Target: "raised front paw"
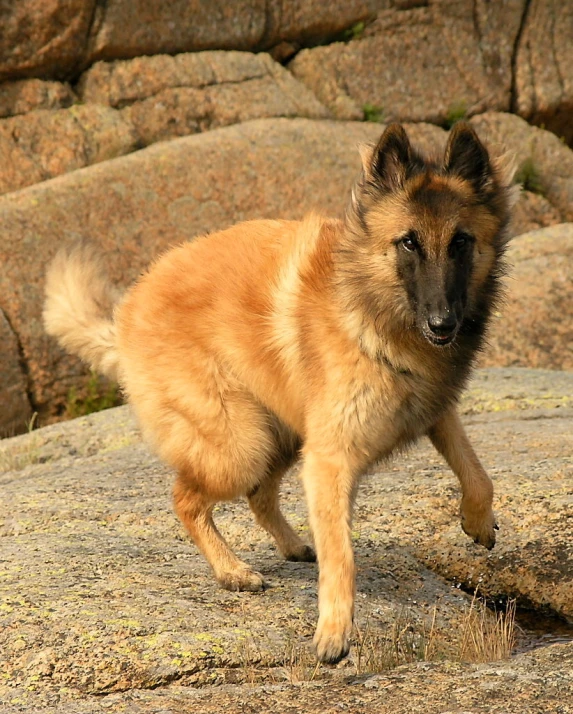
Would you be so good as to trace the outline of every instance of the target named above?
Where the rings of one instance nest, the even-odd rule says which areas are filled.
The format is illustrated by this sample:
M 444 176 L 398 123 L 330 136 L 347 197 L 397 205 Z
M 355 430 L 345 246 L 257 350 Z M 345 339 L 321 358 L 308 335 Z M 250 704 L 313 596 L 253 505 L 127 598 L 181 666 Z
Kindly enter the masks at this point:
M 490 550 L 493 548 L 496 542 L 496 535 L 495 531 L 499 529 L 494 514 L 491 509 L 485 512 L 479 512 L 473 511 L 466 507 L 462 502 L 461 515 L 461 525 L 464 532 L 473 539 L 475 543 L 479 544 Z
M 338 621 L 319 620 L 313 641 L 315 648 L 317 657 L 320 662 L 331 664 L 336 664 L 348 654 L 350 647 L 350 635 L 352 627 L 352 622 L 342 623 Z

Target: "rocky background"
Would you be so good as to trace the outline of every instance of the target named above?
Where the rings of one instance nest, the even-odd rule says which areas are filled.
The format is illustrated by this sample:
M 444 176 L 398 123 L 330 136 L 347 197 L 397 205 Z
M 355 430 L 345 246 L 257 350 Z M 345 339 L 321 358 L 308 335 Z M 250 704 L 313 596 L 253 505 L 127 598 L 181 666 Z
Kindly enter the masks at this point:
M 448 126 L 466 116 L 496 151 L 514 151 L 524 192 L 515 213 L 515 235 L 573 220 L 573 12 L 573 4 L 556 0 L 332 0 L 175 1 L 164 3 L 147 0 L 25 0 L 0 4 L 0 361 L 0 436 L 25 431 L 34 413 L 36 426 L 119 402 L 117 393 L 44 335 L 40 317 L 45 267 L 60 244 L 84 237 L 99 244 L 108 257 L 111 276 L 120 284 L 128 284 L 155 254 L 170 245 L 241 220 L 262 217 L 299 217 L 312 208 L 340 216 L 358 166 L 357 144 L 377 139 L 386 121 L 401 120 L 424 150 L 437 151 L 444 143 Z M 572 369 L 571 228 L 566 226 L 517 239 L 511 248 L 513 270 L 507 310 L 494 331 L 484 365 Z
M 0 700 L 2 712 L 334 712 L 571 712 L 573 697 L 571 630 L 564 623 L 573 619 L 573 493 L 571 483 L 573 365 L 573 3 L 560 0 L 169 0 L 0 0 L 0 437 L 31 431 L 0 443 Z M 463 536 L 456 521 L 457 494 L 452 475 L 426 446 L 379 470 L 363 489 L 357 515 L 359 625 L 385 637 L 407 607 L 415 623 L 425 621 L 438 601 L 437 633 L 452 633 L 476 583 L 490 599 L 516 598 L 519 606 L 560 619 L 564 640 L 498 664 L 419 663 L 374 676 L 376 667 L 362 665 L 357 648 L 339 670 L 315 669 L 308 645 L 316 613 L 316 570 L 310 565 L 283 563 L 240 505 L 222 506 L 218 522 L 242 556 L 265 571 L 274 587 L 260 596 L 218 592 L 204 562 L 184 537 L 169 507 L 169 473 L 144 447 L 125 408 L 35 430 L 40 426 L 118 404 L 118 391 L 62 351 L 44 334 L 41 319 L 45 267 L 60 245 L 81 238 L 95 242 L 106 255 L 112 280 L 125 286 L 164 248 L 241 220 L 264 217 L 298 218 L 312 208 L 340 217 L 359 166 L 357 145 L 377 140 L 387 121 L 403 121 L 412 140 L 426 151 L 440 151 L 452 124 L 466 117 L 495 151 L 515 153 L 523 191 L 515 213 L 506 305 L 495 319 L 480 373 L 463 407 L 472 435 L 496 483 L 501 530 L 497 549 L 485 555 Z M 300 530 L 306 529 L 299 484 L 291 477 L 285 492 L 286 511 Z

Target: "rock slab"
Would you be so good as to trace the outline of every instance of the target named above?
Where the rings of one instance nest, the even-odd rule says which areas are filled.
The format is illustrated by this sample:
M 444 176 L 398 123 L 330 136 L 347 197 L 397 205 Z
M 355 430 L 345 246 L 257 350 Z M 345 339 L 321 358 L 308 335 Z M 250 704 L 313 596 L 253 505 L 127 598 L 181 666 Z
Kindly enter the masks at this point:
M 340 118 L 349 119 L 361 118 L 366 107 L 377 106 L 386 121 L 422 121 L 445 125 L 461 114 L 471 115 L 489 110 L 508 111 L 511 98 L 511 60 L 525 4 L 523 0 L 500 3 L 461 1 L 454 3 L 415 3 L 415 7 L 395 7 L 379 13 L 375 22 L 369 26 L 363 36 L 347 43 L 337 43 L 301 51 L 289 65 L 294 75 L 309 86 L 321 100 Z
M 83 69 L 99 60 L 111 60 L 166 53 L 171 54 L 212 49 L 235 50 L 265 50 L 284 42 L 307 43 L 323 41 L 360 21 L 372 18 L 378 9 L 388 6 L 388 0 L 336 0 L 327 4 L 317 0 L 280 0 L 270 3 L 259 0 L 248 0 L 231 4 L 226 0 L 213 0 L 208 3 L 198 0 L 175 0 L 156 4 L 145 0 L 21 0 L 17 3 L 3 2 L 0 6 L 0 81 L 12 78 L 35 77 L 47 79 L 75 78 Z
M 255 526 L 244 503 L 221 504 L 214 517 L 239 556 L 263 571 L 273 587 L 260 595 L 219 591 L 205 562 L 187 538 L 169 507 L 169 471 L 146 450 L 126 406 L 6 440 L 0 446 L 2 506 L 0 510 L 0 658 L 4 675 L 0 682 L 3 712 L 81 712 L 222 711 L 280 710 L 290 698 L 290 712 L 337 711 L 342 703 L 351 711 L 412 712 L 565 712 L 571 689 L 572 644 L 554 645 L 507 662 L 479 665 L 420 663 L 370 676 L 359 672 L 356 648 L 342 669 L 315 668 L 309 648 L 317 606 L 315 565 L 282 562 L 268 536 Z M 353 530 L 358 569 L 357 624 L 385 633 L 407 608 L 415 623 L 429 617 L 437 604 L 436 629 L 446 637 L 470 599 L 455 584 L 499 597 L 509 595 L 530 606 L 573 617 L 571 502 L 571 441 L 573 374 L 514 369 L 480 371 L 461 407 L 471 438 L 495 482 L 500 531 L 497 547 L 487 554 L 462 534 L 457 516 L 459 490 L 452 474 L 427 443 L 374 470 L 360 488 Z M 302 491 L 294 470 L 283 485 L 283 510 L 295 527 L 308 537 Z M 212 688 L 212 684 L 262 683 L 257 687 Z M 293 687 L 292 678 L 319 682 Z
M 494 315 L 488 341 L 489 346 L 482 360 L 484 366 L 493 366 L 502 363 L 508 365 L 573 371 L 573 284 L 571 267 L 573 263 L 573 223 L 552 226 L 521 235 L 513 239 L 508 250 L 508 261 L 511 266 L 507 282 L 508 296 L 500 312 Z

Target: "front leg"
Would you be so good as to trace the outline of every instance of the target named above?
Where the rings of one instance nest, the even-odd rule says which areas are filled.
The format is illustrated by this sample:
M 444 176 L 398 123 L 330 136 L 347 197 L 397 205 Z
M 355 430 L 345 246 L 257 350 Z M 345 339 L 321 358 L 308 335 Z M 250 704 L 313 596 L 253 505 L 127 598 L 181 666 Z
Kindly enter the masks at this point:
M 460 482 L 462 490 L 461 517 L 463 530 L 478 543 L 490 550 L 495 546 L 495 532 L 497 527 L 492 509 L 493 493 L 493 484 L 481 464 L 468 439 L 455 408 L 451 407 L 428 431 L 428 435 L 437 450 L 442 454 Z
M 348 654 L 354 612 L 355 572 L 351 535 L 351 515 L 356 481 L 344 459 L 325 455 L 309 450 L 305 455 L 301 474 L 308 503 L 310 524 L 314 537 L 319 566 L 319 618 L 314 639 L 318 660 L 328 663 L 336 663 Z

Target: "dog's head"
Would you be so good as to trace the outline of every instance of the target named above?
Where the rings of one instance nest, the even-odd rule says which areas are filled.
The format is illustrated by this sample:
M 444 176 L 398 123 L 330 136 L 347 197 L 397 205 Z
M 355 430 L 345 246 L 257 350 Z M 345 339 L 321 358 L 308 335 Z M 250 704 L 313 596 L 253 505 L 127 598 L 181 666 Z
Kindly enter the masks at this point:
M 349 239 L 347 251 L 353 258 L 360 289 L 367 297 L 365 303 L 375 319 L 384 319 L 380 311 L 389 311 L 410 327 L 415 326 L 432 345 L 444 346 L 453 342 L 460 330 L 470 330 L 472 321 L 485 322 L 495 299 L 511 209 L 516 197 L 512 182 L 513 172 L 500 161 L 493 160 L 471 126 L 466 123 L 459 123 L 451 130 L 442 162 L 426 160 L 413 148 L 402 126 L 394 123 L 386 129 L 377 145 L 363 151 L 363 175 L 354 190 L 347 220 Z

